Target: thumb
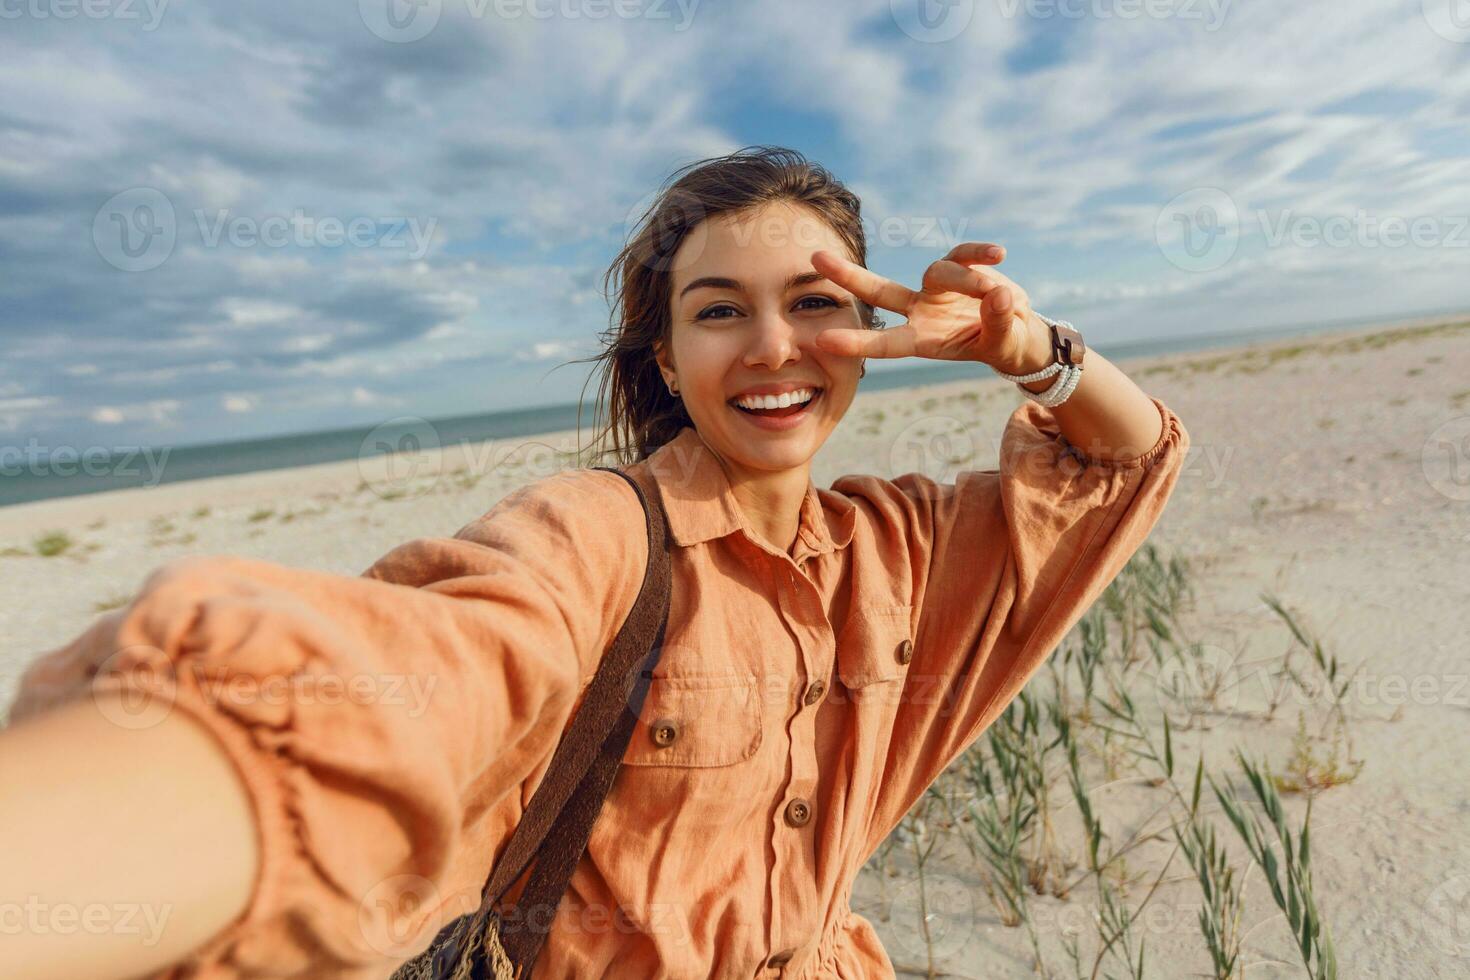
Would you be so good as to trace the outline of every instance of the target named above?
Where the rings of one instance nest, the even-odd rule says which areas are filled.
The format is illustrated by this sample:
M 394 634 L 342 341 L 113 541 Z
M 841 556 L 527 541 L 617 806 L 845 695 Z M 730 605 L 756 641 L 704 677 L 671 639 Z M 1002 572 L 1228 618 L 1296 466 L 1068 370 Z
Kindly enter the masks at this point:
M 982 335 L 986 337 L 990 344 L 1003 343 L 1014 328 L 1016 321 L 1013 296 L 1008 287 L 1001 284 L 985 295 L 981 304 Z

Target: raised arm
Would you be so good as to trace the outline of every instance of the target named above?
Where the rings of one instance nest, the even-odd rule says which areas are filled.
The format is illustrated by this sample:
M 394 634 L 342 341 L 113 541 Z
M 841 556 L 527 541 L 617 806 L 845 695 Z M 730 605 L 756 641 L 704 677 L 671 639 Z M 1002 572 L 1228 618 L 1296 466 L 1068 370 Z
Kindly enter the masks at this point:
M 164 940 L 108 964 L 124 977 L 187 957 L 165 976 L 378 978 L 427 944 L 439 925 L 476 904 L 485 875 L 543 773 L 572 709 L 637 595 L 647 558 L 643 512 L 631 487 L 613 473 L 578 469 L 543 479 L 511 494 L 452 538 L 415 540 L 391 551 L 357 578 L 232 557 L 190 558 L 155 571 L 130 607 L 100 618 L 84 635 L 38 661 L 25 674 L 0 756 L 7 764 L 29 746 L 84 746 L 104 734 L 114 763 L 105 778 L 94 769 L 63 769 L 84 786 L 65 799 L 93 810 L 77 817 L 95 837 L 81 850 L 45 828 L 52 818 L 69 827 L 50 795 L 7 793 L 0 834 L 12 841 L 12 826 L 43 834 L 25 887 L 73 903 L 108 902 L 100 885 L 115 882 L 174 906 Z M 118 820 L 123 798 L 149 792 L 176 799 L 167 824 L 144 802 Z M 126 935 L 95 944 L 79 930 L 65 938 L 79 957 L 128 942 Z M 250 818 L 242 832 L 238 804 L 243 795 Z
M 912 655 L 896 702 L 880 798 L 872 802 L 868 849 L 876 848 L 929 786 L 1000 714 L 1146 539 L 1161 516 L 1182 470 L 1191 442 L 1180 420 L 1161 400 L 1149 398 L 1161 427 L 1155 443 L 1130 457 L 1089 460 L 1070 443 L 1050 410 L 1028 400 L 1013 412 L 1002 435 L 999 470 L 962 471 L 953 484 L 940 484 L 917 472 L 890 479 L 847 475 L 832 484 L 870 508 L 894 564 L 905 562 L 916 569 Z

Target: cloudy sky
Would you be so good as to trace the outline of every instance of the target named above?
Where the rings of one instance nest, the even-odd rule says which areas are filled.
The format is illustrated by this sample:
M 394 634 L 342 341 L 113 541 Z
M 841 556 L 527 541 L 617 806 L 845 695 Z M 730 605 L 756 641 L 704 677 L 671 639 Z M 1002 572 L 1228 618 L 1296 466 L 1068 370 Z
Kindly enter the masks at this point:
M 576 400 L 587 368 L 559 363 L 590 353 L 608 318 L 600 277 L 634 218 L 672 169 L 755 142 L 792 146 L 831 168 L 862 196 L 876 271 L 911 284 L 958 240 L 999 240 L 1010 248 L 1006 269 L 1047 313 L 1072 319 L 1104 353 L 1109 342 L 1470 307 L 1470 4 L 1463 0 L 900 0 L 325 0 L 311 3 L 169 0 L 0 0 L 0 440 L 47 445 L 182 444 Z

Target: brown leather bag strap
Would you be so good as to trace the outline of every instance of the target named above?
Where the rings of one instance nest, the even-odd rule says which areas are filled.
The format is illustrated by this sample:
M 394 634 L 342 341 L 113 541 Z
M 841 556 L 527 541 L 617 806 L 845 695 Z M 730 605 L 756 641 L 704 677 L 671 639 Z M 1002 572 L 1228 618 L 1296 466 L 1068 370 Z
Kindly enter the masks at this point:
M 646 474 L 638 476 L 610 467 L 595 467 L 617 473 L 633 486 L 647 517 L 648 563 L 637 601 L 602 660 L 543 777 L 484 888 L 480 911 L 494 914 L 494 906 L 534 858 L 536 863 L 516 904 L 516 927 L 501 930 L 502 942 L 513 963 L 527 976 L 550 930 L 554 912 L 587 845 L 593 825 L 611 787 L 643 706 L 653 668 L 661 655 L 671 593 L 671 575 L 667 525 L 658 491 Z

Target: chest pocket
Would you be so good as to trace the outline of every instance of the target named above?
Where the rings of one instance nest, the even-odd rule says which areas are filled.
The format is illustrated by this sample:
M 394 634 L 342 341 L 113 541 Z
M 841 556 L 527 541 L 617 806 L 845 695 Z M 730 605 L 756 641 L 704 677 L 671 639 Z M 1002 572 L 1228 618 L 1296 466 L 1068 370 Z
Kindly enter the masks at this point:
M 836 642 L 837 673 L 843 685 L 855 690 L 880 682 L 897 681 L 906 677 L 913 652 L 911 629 L 911 605 L 897 605 L 859 608 L 851 613 Z
M 721 676 L 676 676 L 653 678 L 622 763 L 631 766 L 712 768 L 730 766 L 751 758 L 762 744 L 763 732 L 759 684 L 755 677 Z

